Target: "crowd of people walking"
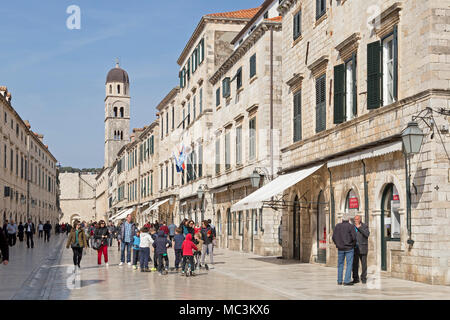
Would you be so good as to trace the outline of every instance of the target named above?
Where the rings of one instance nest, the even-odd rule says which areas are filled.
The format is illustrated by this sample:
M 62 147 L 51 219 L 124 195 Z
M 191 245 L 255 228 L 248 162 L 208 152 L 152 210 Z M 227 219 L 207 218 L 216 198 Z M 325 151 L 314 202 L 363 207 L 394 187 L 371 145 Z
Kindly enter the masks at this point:
M 75 221 L 74 226 L 69 233 L 66 248 L 72 248 L 73 256 L 74 270 L 81 267 L 80 263 L 85 249 L 91 248 L 97 251 L 97 262 L 98 266 L 102 265 L 102 259 L 106 267 L 109 267 L 108 248 L 113 247 L 113 242 L 117 240 L 117 245 L 120 256 L 119 266 L 127 265 L 132 266 L 132 270 L 139 270 L 143 272 L 158 272 L 162 275 L 168 273 L 170 264 L 168 253 L 169 248 L 174 250 L 175 260 L 172 268 L 179 272 L 181 269 L 181 275 L 195 275 L 195 270 L 202 267 L 209 269 L 205 261 L 206 256 L 209 255 L 210 264 L 213 264 L 213 254 L 216 231 L 210 220 L 203 221 L 201 226 L 196 226 L 193 220 L 184 219 L 179 226 L 173 224 L 167 225 L 165 221 L 152 223 L 148 222 L 140 229 L 132 220 L 132 216 L 128 215 L 125 221 L 116 226 L 110 221 L 108 225 L 104 220 L 90 223 Z M 149 267 L 153 261 L 153 267 Z

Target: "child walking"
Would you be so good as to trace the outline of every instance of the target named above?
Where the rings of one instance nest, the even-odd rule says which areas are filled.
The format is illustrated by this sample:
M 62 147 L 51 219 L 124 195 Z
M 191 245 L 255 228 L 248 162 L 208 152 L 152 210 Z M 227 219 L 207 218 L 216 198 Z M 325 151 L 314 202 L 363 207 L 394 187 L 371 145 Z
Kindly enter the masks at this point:
M 137 263 L 139 260 L 140 239 L 140 231 L 137 231 L 135 236 L 133 238 L 133 270 L 137 270 Z
M 153 260 L 154 262 L 154 267 L 150 270 L 153 271 L 157 271 L 158 264 L 157 259 L 156 251 L 154 250 Z M 156 240 L 157 236 L 155 228 L 152 227 L 150 230 L 150 234 L 154 242 Z
M 175 258 L 175 266 L 177 273 L 179 270 L 179 266 L 182 259 L 182 245 L 184 241 L 184 237 L 182 228 L 177 228 L 175 231 L 176 233 L 173 240 L 174 244 Z
M 150 257 L 150 247 L 153 243 L 153 239 L 152 238 L 148 232 L 148 228 L 144 227 L 141 229 L 140 238 L 139 252 L 140 260 L 140 266 L 141 272 L 150 272 L 148 265 Z
M 197 233 L 195 233 L 194 239 L 194 243 L 197 247 L 198 249 L 194 251 L 194 258 L 195 266 L 198 266 L 200 269 L 200 264 L 202 253 L 202 249 L 204 241 L 202 240 L 202 236 L 199 230 Z
M 160 273 L 160 275 L 169 273 L 168 272 L 169 266 L 169 261 L 167 253 L 167 247 L 171 246 L 171 242 L 167 239 L 167 237 L 164 232 L 164 230 L 158 230 L 158 235 L 156 239 L 153 243 L 153 247 L 155 248 L 155 253 L 158 259 L 158 270 Z M 165 261 L 165 267 L 164 269 L 163 258 Z
M 195 275 L 194 271 L 195 269 L 194 261 L 193 256 L 193 249 L 198 250 L 196 246 L 192 241 L 192 234 L 188 233 L 185 240 L 182 245 L 183 256 L 182 265 L 182 274 L 180 275 L 185 275 L 186 262 L 187 263 L 191 266 L 191 269 L 192 275 Z

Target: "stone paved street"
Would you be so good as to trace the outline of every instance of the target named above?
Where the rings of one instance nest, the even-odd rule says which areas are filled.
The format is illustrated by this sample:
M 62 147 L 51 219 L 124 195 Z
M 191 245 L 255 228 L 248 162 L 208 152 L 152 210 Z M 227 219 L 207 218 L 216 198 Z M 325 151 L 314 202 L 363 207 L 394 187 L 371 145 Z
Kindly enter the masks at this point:
M 317 265 L 299 264 L 293 261 L 280 260 L 275 257 L 265 257 L 217 249 L 214 268 L 207 272 L 203 270 L 196 277 L 186 278 L 172 272 L 165 276 L 161 276 L 157 273 L 143 274 L 126 265 L 118 267 L 119 255 L 116 244 L 109 251 L 111 265 L 107 268 L 103 265 L 99 268 L 96 264 L 96 252 L 89 248 L 83 258 L 81 272 L 76 274 L 71 273 L 72 251 L 61 247 L 66 235 L 53 237 L 51 244 L 46 244 L 38 240 L 35 249 L 28 250 L 25 243 L 20 243 L 12 249 L 12 260 L 9 266 L 0 266 L 0 299 L 50 299 L 54 300 L 107 299 L 268 299 L 450 299 L 450 287 L 436 286 L 390 278 L 382 275 L 379 281 L 370 276 L 367 285 L 358 284 L 352 287 L 336 286 L 336 269 Z M 173 267 L 173 250 L 169 250 L 170 263 Z

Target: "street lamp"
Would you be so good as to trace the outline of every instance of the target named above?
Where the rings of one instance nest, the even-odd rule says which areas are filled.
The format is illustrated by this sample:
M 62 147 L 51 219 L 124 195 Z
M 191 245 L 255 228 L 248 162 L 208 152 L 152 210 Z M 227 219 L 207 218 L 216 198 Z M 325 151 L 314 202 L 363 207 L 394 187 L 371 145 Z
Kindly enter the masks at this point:
M 258 174 L 256 168 L 250 176 L 250 180 L 251 180 L 252 187 L 257 188 L 259 186 L 261 177 L 259 173 Z
M 198 198 L 201 199 L 203 198 L 204 192 L 203 188 L 201 187 L 204 185 L 200 185 L 197 191 Z
M 423 140 L 424 135 L 422 131 L 419 127 L 417 122 L 411 121 L 403 131 L 402 134 L 402 138 L 405 154 L 408 156 L 419 153 Z
M 410 157 L 415 154 L 419 153 L 423 140 L 424 136 L 423 132 L 419 127 L 417 122 L 411 120 L 401 134 L 405 158 L 406 183 L 407 197 L 406 201 L 407 207 L 407 226 L 409 238 L 406 243 L 413 246 L 414 242 L 411 238 L 411 194 L 410 181 L 411 177 L 410 170 L 411 167 L 410 162 Z

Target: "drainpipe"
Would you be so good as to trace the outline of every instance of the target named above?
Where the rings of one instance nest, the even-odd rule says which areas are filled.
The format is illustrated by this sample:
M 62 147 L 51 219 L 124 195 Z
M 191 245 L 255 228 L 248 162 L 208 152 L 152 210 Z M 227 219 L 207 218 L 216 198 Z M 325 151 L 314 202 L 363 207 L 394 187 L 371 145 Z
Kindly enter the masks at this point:
M 331 219 L 331 226 L 333 231 L 334 231 L 335 225 L 335 208 L 334 197 L 334 193 L 332 185 L 332 176 L 330 168 L 327 168 L 329 173 L 330 189 L 330 195 Z
M 411 237 L 412 236 L 411 227 L 411 198 L 410 181 L 411 177 L 410 173 L 411 169 L 410 162 L 408 157 L 405 153 L 405 164 L 406 184 L 406 191 L 407 195 L 406 199 L 407 213 L 407 222 L 408 238 L 407 242 L 411 247 L 414 243 L 414 239 L 413 241 Z
M 271 181 L 274 177 L 274 171 L 273 140 L 273 30 L 271 27 L 270 34 L 270 151 L 271 173 Z
M 368 188 L 366 176 L 366 166 L 364 160 L 361 160 L 361 161 L 363 165 L 364 186 L 365 212 L 365 222 L 368 226 L 369 224 L 369 205 L 368 192 Z

